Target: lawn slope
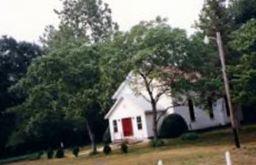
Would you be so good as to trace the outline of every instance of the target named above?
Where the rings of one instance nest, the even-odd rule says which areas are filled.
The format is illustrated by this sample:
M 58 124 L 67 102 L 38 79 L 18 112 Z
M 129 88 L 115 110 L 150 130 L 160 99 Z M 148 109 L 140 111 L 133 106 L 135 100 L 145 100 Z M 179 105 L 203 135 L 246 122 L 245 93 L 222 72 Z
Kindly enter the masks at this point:
M 246 164 L 250 165 L 256 163 L 256 125 L 252 125 L 250 126 L 246 126 L 241 129 L 240 134 L 242 146 L 240 150 L 235 149 L 233 143 L 231 134 L 230 129 L 222 129 L 204 133 L 200 133 L 200 139 L 193 141 L 184 141 L 179 138 L 175 139 L 170 139 L 166 140 L 167 145 L 163 147 L 157 148 L 152 148 L 145 144 L 136 145 L 130 147 L 129 153 L 125 155 L 121 154 L 119 150 L 114 151 L 110 156 L 106 156 L 101 153 L 101 154 L 94 156 L 82 155 L 77 158 L 73 158 L 71 155 L 67 154 L 67 157 L 63 159 L 54 159 L 52 160 L 42 159 L 34 161 L 28 161 L 16 162 L 12 165 L 49 165 L 47 164 L 56 165 L 68 165 L 72 164 L 81 165 L 95 165 L 141 165 L 148 164 L 152 165 L 156 163 L 159 159 L 163 160 L 164 165 L 170 164 L 175 165 L 208 165 L 225 164 L 224 152 L 228 150 L 231 152 L 231 157 L 234 165 L 239 165 Z

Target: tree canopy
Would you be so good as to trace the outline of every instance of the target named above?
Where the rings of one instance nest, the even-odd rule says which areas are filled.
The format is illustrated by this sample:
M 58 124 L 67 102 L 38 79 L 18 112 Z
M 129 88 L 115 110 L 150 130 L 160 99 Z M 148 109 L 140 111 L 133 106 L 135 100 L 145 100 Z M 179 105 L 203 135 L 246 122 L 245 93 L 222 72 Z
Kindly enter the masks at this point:
M 118 29 L 117 23 L 112 20 L 111 11 L 108 4 L 102 2 L 102 0 L 63 0 L 63 9 L 59 11 L 54 10 L 59 17 L 60 21 L 58 28 L 51 25 L 47 26 L 44 34 L 41 38 L 41 40 L 44 45 L 46 49 L 51 50 L 55 48 L 61 48 L 65 45 L 82 45 L 86 43 L 88 44 L 92 42 L 94 43 L 103 41 L 112 36 Z
M 18 96 L 14 93 L 9 91 L 9 88 L 16 83 L 17 83 L 20 78 L 26 74 L 27 68 L 30 64 L 34 58 L 41 56 L 42 52 L 41 48 L 38 45 L 22 41 L 23 42 L 17 42 L 14 38 L 6 36 L 2 36 L 0 39 L 0 131 L 0 155 L 2 155 L 4 151 L 5 146 L 11 133 L 15 127 L 15 114 L 6 112 L 8 108 L 21 104 L 24 99 L 24 96 Z
M 233 19 L 233 26 L 236 28 L 240 27 L 242 25 L 248 21 L 253 18 L 256 18 L 256 2 L 253 0 L 231 0 L 231 3 L 229 8 L 229 12 Z
M 256 94 L 256 67 L 255 63 L 256 59 L 256 49 L 255 45 L 256 41 L 256 23 L 255 19 L 252 19 L 245 24 L 239 29 L 238 30 L 233 32 L 232 37 L 232 41 L 230 42 L 231 46 L 233 49 L 238 51 L 242 55 L 240 59 L 238 64 L 231 67 L 232 72 L 234 75 L 233 83 L 234 85 L 234 93 L 236 101 L 245 104 L 250 105 L 255 104 L 256 100 L 255 96 Z
M 182 103 L 179 98 L 185 96 L 200 104 L 206 104 L 208 100 L 223 97 L 224 92 L 219 59 L 215 41 L 211 40 L 210 44 L 206 45 L 203 41 L 206 35 L 214 39 L 217 32 L 221 32 L 223 38 L 229 77 L 234 104 L 255 104 L 256 85 L 255 56 L 256 25 L 255 20 L 255 1 L 239 0 L 232 0 L 228 7 L 225 0 L 206 0 L 196 26 L 198 31 L 188 37 L 185 30 L 173 27 L 167 24 L 166 19 L 159 17 L 151 21 L 143 21 L 136 25 L 126 32 L 119 31 L 117 23 L 113 21 L 109 6 L 100 0 L 63 0 L 63 9 L 55 12 L 59 17 L 60 23 L 58 27 L 49 25 L 41 38 L 44 52 L 38 45 L 25 42 L 19 42 L 12 38 L 4 36 L 0 40 L 0 120 L 0 127 L 1 131 L 0 138 L 0 149 L 12 147 L 16 152 L 24 148 L 28 151 L 46 149 L 50 147 L 58 147 L 62 141 L 67 146 L 85 144 L 90 140 L 96 153 L 95 141 L 100 141 L 106 128 L 106 123 L 103 117 L 113 104 L 111 97 L 120 84 L 130 73 L 141 80 L 139 88 L 133 87 L 136 93 L 143 96 L 150 102 L 154 116 L 153 122 L 155 135 L 157 138 L 157 121 L 156 114 L 157 108 L 156 104 L 162 95 L 171 95 L 178 99 L 174 104 Z M 158 88 L 157 92 L 153 90 L 154 85 Z M 146 90 L 147 94 L 141 92 L 142 88 Z M 128 79 L 132 81 L 138 81 L 135 79 Z M 16 118 L 10 115 L 15 114 Z
M 74 124 L 65 124 L 65 122 L 72 121 L 82 123 L 86 121 L 98 129 L 95 131 L 104 131 L 104 125 L 102 122 L 97 123 L 97 116 L 100 116 L 100 107 L 97 98 L 98 92 L 97 87 L 99 79 L 99 71 L 97 63 L 98 53 L 93 47 L 84 46 L 74 49 L 64 49 L 47 55 L 37 59 L 30 66 L 27 73 L 16 85 L 12 87 L 12 91 L 17 91 L 26 95 L 28 95 L 24 103 L 10 110 L 19 114 L 22 127 L 19 128 L 23 133 L 27 137 L 43 140 L 47 140 L 56 143 L 61 143 L 60 138 L 63 134 L 62 130 L 69 125 L 70 131 L 82 128 Z M 51 134 L 44 134 L 43 129 L 47 129 L 44 124 L 49 123 L 53 123 L 54 128 L 59 129 Z M 103 124 L 103 127 L 97 127 L 98 124 Z M 59 140 L 55 138 L 59 136 Z M 94 116 L 92 119 L 90 115 Z M 13 136 L 15 140 L 16 135 Z M 41 134 L 37 134 L 38 131 Z

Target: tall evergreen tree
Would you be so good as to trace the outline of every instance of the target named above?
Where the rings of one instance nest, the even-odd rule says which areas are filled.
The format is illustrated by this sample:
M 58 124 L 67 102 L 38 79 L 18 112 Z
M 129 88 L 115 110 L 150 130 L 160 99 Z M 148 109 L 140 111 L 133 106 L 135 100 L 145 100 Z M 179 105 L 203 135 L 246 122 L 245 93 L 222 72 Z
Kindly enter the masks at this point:
M 227 12 L 226 5 L 226 0 L 206 0 L 199 16 L 199 20 L 200 21 L 196 22 L 196 27 L 200 29 L 204 34 L 210 37 L 216 37 L 216 32 L 221 32 L 222 35 L 224 35 L 228 32 L 230 25 L 230 19 Z

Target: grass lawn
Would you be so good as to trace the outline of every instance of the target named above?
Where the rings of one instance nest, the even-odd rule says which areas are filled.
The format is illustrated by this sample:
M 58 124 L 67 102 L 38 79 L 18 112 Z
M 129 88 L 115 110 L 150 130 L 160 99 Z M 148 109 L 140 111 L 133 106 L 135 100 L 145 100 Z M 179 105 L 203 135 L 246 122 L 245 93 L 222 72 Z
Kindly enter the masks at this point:
M 41 164 L 50 165 L 71 165 L 69 164 L 81 165 L 142 165 L 146 164 L 153 165 L 160 159 L 163 160 L 164 165 L 168 164 L 177 165 L 216 165 L 225 164 L 225 160 L 224 155 L 225 151 L 229 150 L 231 154 L 231 158 L 234 165 L 251 165 L 256 164 L 256 125 L 244 126 L 240 132 L 242 147 L 240 150 L 234 148 L 230 129 L 223 129 L 204 133 L 200 133 L 200 139 L 193 141 L 184 141 L 179 138 L 175 139 L 170 139 L 166 140 L 167 145 L 162 147 L 156 148 L 149 147 L 148 144 L 140 144 L 129 147 L 129 154 L 121 154 L 120 150 L 113 151 L 112 155 L 106 156 L 101 153 L 95 156 L 82 155 L 77 158 L 73 158 L 73 156 L 69 153 L 66 154 L 66 158 L 62 159 L 58 159 L 48 160 L 45 157 L 39 160 L 15 162 L 13 165 L 37 165 Z

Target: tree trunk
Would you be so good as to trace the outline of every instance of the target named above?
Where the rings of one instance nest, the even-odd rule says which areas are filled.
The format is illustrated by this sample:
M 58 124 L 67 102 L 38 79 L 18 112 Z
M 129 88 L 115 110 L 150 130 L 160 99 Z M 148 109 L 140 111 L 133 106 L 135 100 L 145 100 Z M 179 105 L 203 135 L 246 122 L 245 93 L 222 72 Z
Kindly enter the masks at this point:
M 241 127 L 240 119 L 239 115 L 239 111 L 241 107 L 239 104 L 234 104 L 234 116 L 237 127 L 239 130 Z
M 96 154 L 97 152 L 97 146 L 96 146 L 94 134 L 92 133 L 91 129 L 87 120 L 86 121 L 86 126 L 88 133 L 91 143 L 92 150 L 92 154 Z
M 152 106 L 153 118 L 152 125 L 153 123 L 153 135 L 154 133 L 153 137 L 155 141 L 156 140 L 158 139 L 158 135 L 157 124 L 158 123 L 157 116 L 157 108 L 156 106 L 157 102 L 155 98 L 154 100 L 153 92 L 150 88 L 150 86 L 151 82 L 148 81 L 146 75 L 145 75 L 142 73 L 140 73 L 141 77 L 142 77 L 145 84 L 146 89 L 150 98 L 151 106 Z
M 152 104 L 153 116 L 153 126 L 154 140 L 157 140 L 158 138 L 157 122 L 157 112 L 156 103 L 154 102 L 150 103 Z

